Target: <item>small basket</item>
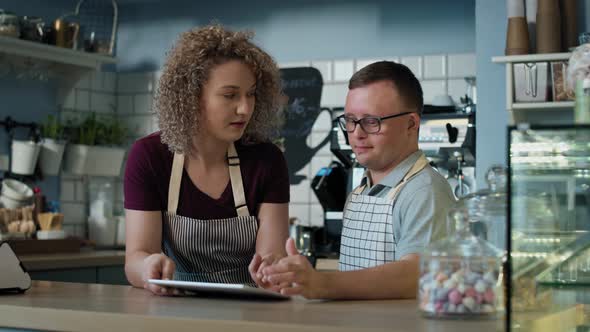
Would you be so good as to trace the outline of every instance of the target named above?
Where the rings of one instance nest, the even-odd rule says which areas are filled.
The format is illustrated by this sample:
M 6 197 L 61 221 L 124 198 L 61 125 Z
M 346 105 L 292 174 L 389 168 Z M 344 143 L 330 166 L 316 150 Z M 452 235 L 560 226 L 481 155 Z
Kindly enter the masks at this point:
M 81 49 L 90 52 L 113 56 L 114 52 L 118 21 L 118 7 L 115 0 L 80 0 L 76 6 L 75 12 L 67 15 L 71 15 L 75 16 L 77 21 L 80 25 L 81 33 Z

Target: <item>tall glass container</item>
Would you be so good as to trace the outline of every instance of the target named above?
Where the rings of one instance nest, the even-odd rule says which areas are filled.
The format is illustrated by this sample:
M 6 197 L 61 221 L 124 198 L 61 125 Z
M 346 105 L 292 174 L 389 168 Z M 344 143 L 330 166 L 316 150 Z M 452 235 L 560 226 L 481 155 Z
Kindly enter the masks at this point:
M 434 243 L 425 250 L 421 257 L 419 288 L 419 310 L 424 316 L 434 318 L 458 318 L 462 319 L 495 317 L 501 303 L 501 262 L 502 252 L 480 237 L 474 235 L 470 230 L 468 208 L 460 201 L 458 206 L 449 213 L 449 222 L 453 225 L 454 231 L 451 236 Z

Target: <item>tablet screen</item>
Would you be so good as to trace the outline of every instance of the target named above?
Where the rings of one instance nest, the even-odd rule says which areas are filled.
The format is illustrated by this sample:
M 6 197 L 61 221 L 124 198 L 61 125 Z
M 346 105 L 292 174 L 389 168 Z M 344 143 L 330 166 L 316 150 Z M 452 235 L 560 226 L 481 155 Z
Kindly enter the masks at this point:
M 191 291 L 197 294 L 202 293 L 214 293 L 238 296 L 252 297 L 274 299 L 289 299 L 290 297 L 268 290 L 254 287 L 242 284 L 231 284 L 217 283 L 197 282 L 153 279 L 149 279 L 148 282 L 157 285 Z

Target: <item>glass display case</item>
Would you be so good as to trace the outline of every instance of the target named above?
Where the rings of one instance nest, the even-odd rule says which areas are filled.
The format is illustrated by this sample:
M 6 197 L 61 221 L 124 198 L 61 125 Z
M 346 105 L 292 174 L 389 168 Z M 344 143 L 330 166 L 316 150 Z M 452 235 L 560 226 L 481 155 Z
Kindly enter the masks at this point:
M 508 189 L 507 274 L 507 293 L 506 314 L 508 331 L 590 331 L 590 143 L 590 126 L 573 125 L 544 127 L 527 126 L 511 127 L 508 132 L 508 156 L 509 174 Z

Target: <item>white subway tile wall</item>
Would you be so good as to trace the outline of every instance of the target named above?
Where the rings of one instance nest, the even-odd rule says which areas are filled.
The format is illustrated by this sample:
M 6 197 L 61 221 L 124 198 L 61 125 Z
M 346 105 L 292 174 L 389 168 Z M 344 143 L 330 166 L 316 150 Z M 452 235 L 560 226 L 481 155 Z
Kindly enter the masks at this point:
M 324 84 L 327 82 L 329 82 L 333 81 L 332 74 L 333 70 L 333 61 L 325 60 L 321 61 L 313 61 L 311 62 L 311 66 L 319 70 L 322 76 Z
M 304 180 L 297 184 L 291 185 L 290 194 L 292 203 L 302 203 L 306 204 L 310 202 L 311 188 L 311 181 L 308 176 L 308 179 Z M 309 174 L 304 174 L 307 176 Z
M 324 78 L 324 85 L 322 89 L 321 103 L 323 107 L 334 107 L 343 106 L 345 101 L 348 88 L 348 83 L 341 83 L 326 82 Z
M 138 137 L 157 131 L 158 126 L 152 107 L 156 84 L 162 72 L 140 73 L 109 73 L 97 72 L 81 79 L 71 91 L 63 91 L 58 102 L 62 110 L 62 118 L 85 117 L 90 110 L 99 112 L 114 108 L 116 113 L 129 129 L 129 145 Z M 434 96 L 449 93 L 457 103 L 465 93 L 466 85 L 463 78 L 467 76 L 475 76 L 475 54 L 460 53 L 401 57 L 370 57 L 355 59 L 307 60 L 279 63 L 280 68 L 303 67 L 313 66 L 321 71 L 324 83 L 321 100 L 321 107 L 343 107 L 348 89 L 348 80 L 352 73 L 373 62 L 383 60 L 399 61 L 409 67 L 422 83 L 426 103 L 431 103 Z M 327 167 L 335 158 L 329 149 L 329 143 L 316 153 L 308 165 L 302 168 L 297 174 L 307 177 L 299 184 L 291 186 L 290 216 L 298 218 L 302 224 L 318 226 L 323 225 L 323 211 L 311 187 L 311 181 L 321 167 Z M 66 217 L 65 228 L 71 234 L 85 235 L 87 205 L 86 198 L 87 183 L 82 177 L 62 176 L 60 197 Z M 326 112 L 319 115 L 306 142 L 311 147 L 315 146 L 330 134 L 331 116 Z M 115 178 L 115 212 L 123 212 L 123 186 L 121 178 Z
M 120 115 L 124 115 L 133 114 L 134 106 L 133 102 L 134 100 L 134 96 L 132 95 L 118 95 L 116 96 L 117 104 L 117 114 Z
M 467 53 L 469 54 L 448 54 L 448 74 L 449 78 L 463 78 L 467 76 L 476 76 L 476 59 L 474 54 Z
M 113 72 L 91 72 L 81 78 L 72 89 L 59 90 L 57 102 L 60 110 L 60 117 L 64 122 L 69 120 L 75 122 L 84 120 L 91 112 L 96 112 L 98 117 L 105 114 L 111 114 L 115 116 L 129 109 L 129 113 L 133 113 L 133 96 L 117 95 L 118 75 Z M 60 181 L 60 194 L 59 198 L 61 210 L 64 214 L 64 229 L 69 235 L 86 236 L 87 229 L 88 193 L 88 182 L 85 177 L 62 173 Z M 137 75 L 144 78 L 139 81 L 145 86 L 145 77 L 152 78 L 152 73 Z M 116 195 L 116 199 L 119 205 L 122 200 L 122 195 Z M 121 179 L 113 178 L 114 183 L 119 183 Z M 119 208 L 118 212 L 123 211 Z
M 408 67 L 419 80 L 422 79 L 423 71 L 423 57 L 417 56 L 411 56 L 407 57 L 402 57 L 401 59 L 401 63 Z
M 76 96 L 76 90 L 74 89 L 67 89 L 62 87 L 58 91 L 58 100 L 57 98 L 58 107 L 68 109 L 73 109 L 75 108 Z
M 152 94 L 142 94 L 138 95 L 134 95 L 134 113 L 137 114 L 150 114 L 152 111 Z
M 445 79 L 447 74 L 446 65 L 446 55 L 429 55 L 424 57 L 424 79 Z
M 152 92 L 155 90 L 154 81 L 154 72 L 146 72 L 142 73 L 135 73 L 121 74 L 117 75 L 117 94 L 130 94 Z
M 333 68 L 334 69 L 333 76 L 333 80 L 336 81 L 348 82 L 348 81 L 354 72 L 354 60 L 335 60 Z
M 77 89 L 76 91 L 75 108 L 76 110 L 81 111 L 90 111 L 90 94 L 88 90 Z
M 116 98 L 113 93 L 103 92 L 90 92 L 90 100 L 91 110 L 97 113 L 115 113 L 116 109 Z
M 433 102 L 434 97 L 441 95 L 447 95 L 447 84 L 446 80 L 425 80 L 421 82 L 423 90 L 423 98 L 425 104 L 429 104 Z
M 381 59 L 377 58 L 372 58 L 370 59 L 356 59 L 355 64 L 355 72 L 372 63 L 379 61 L 381 61 Z
M 460 78 L 462 79 L 449 79 L 447 88 L 448 92 L 449 95 L 452 96 L 455 103 L 458 104 L 460 103 L 460 98 L 464 96 L 467 92 L 467 87 L 468 87 L 467 83 L 464 79 Z

